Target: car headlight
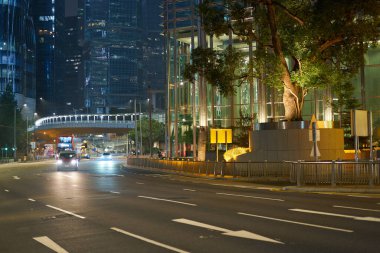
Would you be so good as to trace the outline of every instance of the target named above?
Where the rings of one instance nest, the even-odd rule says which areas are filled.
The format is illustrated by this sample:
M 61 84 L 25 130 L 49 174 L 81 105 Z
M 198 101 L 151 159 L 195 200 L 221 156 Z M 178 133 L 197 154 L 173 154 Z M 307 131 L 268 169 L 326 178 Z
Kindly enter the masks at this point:
M 62 164 L 64 162 L 61 160 L 57 160 L 57 164 Z
M 76 164 L 76 160 L 71 160 L 71 164 L 74 165 Z

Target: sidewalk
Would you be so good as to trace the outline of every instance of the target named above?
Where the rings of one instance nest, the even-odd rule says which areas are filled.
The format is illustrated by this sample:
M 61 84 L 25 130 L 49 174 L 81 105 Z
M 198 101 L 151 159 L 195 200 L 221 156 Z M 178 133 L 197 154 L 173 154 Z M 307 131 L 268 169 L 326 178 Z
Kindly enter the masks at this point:
M 299 187 L 294 185 L 285 185 L 284 187 L 284 182 L 270 182 L 266 183 L 266 182 L 251 181 L 245 178 L 219 177 L 221 176 L 216 177 L 209 175 L 210 176 L 187 173 L 180 173 L 170 170 L 164 170 L 152 168 L 143 168 L 135 166 L 128 166 L 128 167 L 141 170 L 161 172 L 175 176 L 177 179 L 185 181 L 200 181 L 215 185 L 227 186 L 231 187 L 249 189 L 262 189 L 274 191 L 302 192 L 307 193 L 305 192 L 313 193 L 311 192 L 320 193 L 359 193 L 380 194 L 380 186 L 375 186 L 371 187 L 367 185 L 338 185 L 334 187 L 327 185 L 308 185 Z M 127 168 L 125 164 L 123 164 L 123 169 Z

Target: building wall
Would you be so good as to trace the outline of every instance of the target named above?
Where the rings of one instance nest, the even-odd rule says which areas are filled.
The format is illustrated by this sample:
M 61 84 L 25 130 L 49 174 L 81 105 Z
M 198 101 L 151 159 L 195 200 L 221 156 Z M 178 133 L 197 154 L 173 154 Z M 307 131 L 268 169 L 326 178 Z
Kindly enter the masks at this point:
M 35 72 L 36 68 L 36 61 L 35 57 L 36 53 L 36 41 L 34 29 L 29 6 L 29 1 L 1 1 L 0 4 L 0 86 L 0 92 L 4 92 L 7 86 L 11 86 L 17 100 L 19 109 L 25 104 L 32 116 L 35 111 L 36 83 L 36 76 Z
M 40 116 L 45 116 L 50 115 L 55 112 L 55 95 L 54 72 L 54 57 L 55 35 L 55 15 L 54 0 L 32 0 L 32 4 L 31 6 L 33 14 L 33 19 L 36 31 L 36 79 L 37 83 L 36 92 L 38 97 L 37 102 L 37 110 Z

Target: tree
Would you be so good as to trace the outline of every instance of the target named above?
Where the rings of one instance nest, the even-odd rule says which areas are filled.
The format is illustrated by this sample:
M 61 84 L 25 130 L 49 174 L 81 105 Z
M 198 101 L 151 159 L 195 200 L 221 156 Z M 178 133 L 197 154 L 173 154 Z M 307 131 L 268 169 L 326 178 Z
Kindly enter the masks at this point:
M 17 103 L 13 94 L 11 86 L 7 86 L 4 92 L 0 96 L 0 144 L 1 148 L 7 147 L 10 151 L 14 146 L 14 110 L 16 107 L 16 145 L 18 153 L 26 153 L 26 122 L 22 118 L 21 113 L 19 109 L 17 109 Z
M 142 151 L 145 153 L 149 153 L 149 149 L 153 147 L 149 147 L 149 143 L 150 134 L 152 139 L 152 143 L 157 142 L 163 143 L 165 140 L 165 128 L 164 124 L 159 122 L 159 121 L 152 119 L 151 121 L 152 125 L 150 129 L 150 127 L 148 118 L 142 118 L 141 120 L 141 124 L 142 144 L 143 144 Z M 129 139 L 134 140 L 135 140 L 135 133 L 136 132 L 132 131 L 129 134 Z M 137 122 L 138 130 L 138 140 L 140 140 L 140 122 Z
M 217 52 L 212 49 L 201 49 L 204 54 L 200 61 L 196 61 L 200 53 L 193 49 L 192 64 L 188 65 L 186 71 L 186 78 L 192 80 L 190 76 L 197 74 L 203 75 L 210 84 L 218 87 L 222 94 L 230 94 L 239 83 L 255 77 L 266 84 L 271 85 L 283 90 L 283 102 L 285 109 L 285 119 L 290 120 L 301 120 L 304 100 L 310 90 L 337 86 L 343 83 L 347 83 L 358 72 L 360 65 L 364 63 L 363 56 L 369 46 L 376 44 L 379 36 L 378 28 L 379 24 L 380 2 L 376 0 L 338 0 L 334 1 L 324 0 L 311 0 L 307 1 L 291 0 L 276 1 L 272 0 L 223 0 L 223 8 L 215 1 L 207 0 L 199 7 L 206 33 L 217 36 L 232 33 L 250 46 L 253 40 L 257 42 L 257 47 L 247 66 L 230 46 L 222 52 Z M 229 66 L 231 59 L 239 59 L 234 62 L 235 66 Z M 209 64 L 212 74 L 207 74 Z

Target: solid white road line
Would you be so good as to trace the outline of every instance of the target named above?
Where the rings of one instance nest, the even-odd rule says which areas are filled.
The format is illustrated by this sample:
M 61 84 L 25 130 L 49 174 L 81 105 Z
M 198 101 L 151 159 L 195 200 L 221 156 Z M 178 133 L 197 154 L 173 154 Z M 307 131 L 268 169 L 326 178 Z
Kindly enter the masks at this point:
M 136 183 L 136 184 L 143 185 L 145 183 L 137 182 Z
M 288 209 L 291 211 L 302 212 L 307 213 L 324 215 L 331 216 L 346 218 L 350 218 L 355 220 L 359 220 L 376 222 L 380 222 L 380 218 L 370 217 L 362 217 L 347 215 L 332 213 L 316 211 L 311 210 L 299 209 Z
M 185 191 L 196 192 L 196 190 L 190 189 L 182 189 Z
M 166 199 L 158 198 L 151 197 L 145 196 L 138 196 L 139 198 L 143 198 L 155 200 L 161 201 L 174 203 L 186 205 L 193 206 L 198 206 L 195 204 L 185 202 L 175 201 Z
M 4 190 L 5 192 L 9 192 L 9 190 L 7 189 Z
M 286 201 L 281 199 L 277 199 L 271 198 L 261 197 L 246 195 L 233 194 L 223 193 L 217 193 L 215 194 L 222 195 L 232 196 L 241 197 L 249 198 L 258 199 L 268 200 L 277 201 Z
M 68 175 L 64 174 L 63 176 L 70 178 L 74 178 L 73 177 L 72 175 Z
M 370 196 L 362 195 L 348 195 L 346 196 L 361 198 L 372 198 Z
M 171 246 L 155 241 L 138 235 L 131 233 L 121 229 L 115 227 L 111 227 L 110 229 L 115 231 L 132 237 L 149 243 L 175 252 L 184 253 L 188 253 L 188 252 Z
M 14 176 L 12 177 L 16 180 L 17 180 L 21 179 L 17 176 Z
M 112 191 L 109 192 L 115 194 L 120 194 L 120 192 Z
M 380 212 L 380 210 L 376 209 L 367 209 L 354 207 L 344 206 L 334 205 L 333 207 L 339 208 L 350 209 L 356 210 L 369 211 L 376 212 Z
M 195 226 L 211 230 L 222 232 L 223 235 L 231 236 L 249 239 L 257 240 L 274 243 L 283 244 L 285 243 L 278 241 L 277 241 L 270 238 L 266 237 L 253 233 L 244 230 L 234 231 L 219 227 L 199 222 L 182 218 L 178 219 L 173 219 L 174 222 Z
M 33 198 L 28 198 L 29 201 L 34 202 L 37 200 L 31 199 Z
M 34 237 L 33 239 L 37 241 L 45 246 L 58 253 L 68 253 L 68 251 L 67 251 L 60 246 L 49 238 L 50 237 L 44 236 L 40 236 L 42 237 Z
M 313 227 L 330 230 L 340 231 L 341 232 L 348 232 L 350 233 L 355 231 L 351 230 L 336 228 L 327 226 L 323 226 L 314 224 L 305 223 L 294 221 L 282 219 L 275 218 L 263 216 L 251 214 L 246 213 L 238 212 L 238 214 L 248 216 L 260 218 L 277 221 L 289 223 L 301 225 Z
M 45 205 L 48 207 L 62 212 L 76 217 L 81 219 L 85 219 L 85 217 L 80 215 L 78 215 L 72 212 L 64 210 L 60 208 L 49 205 Z

